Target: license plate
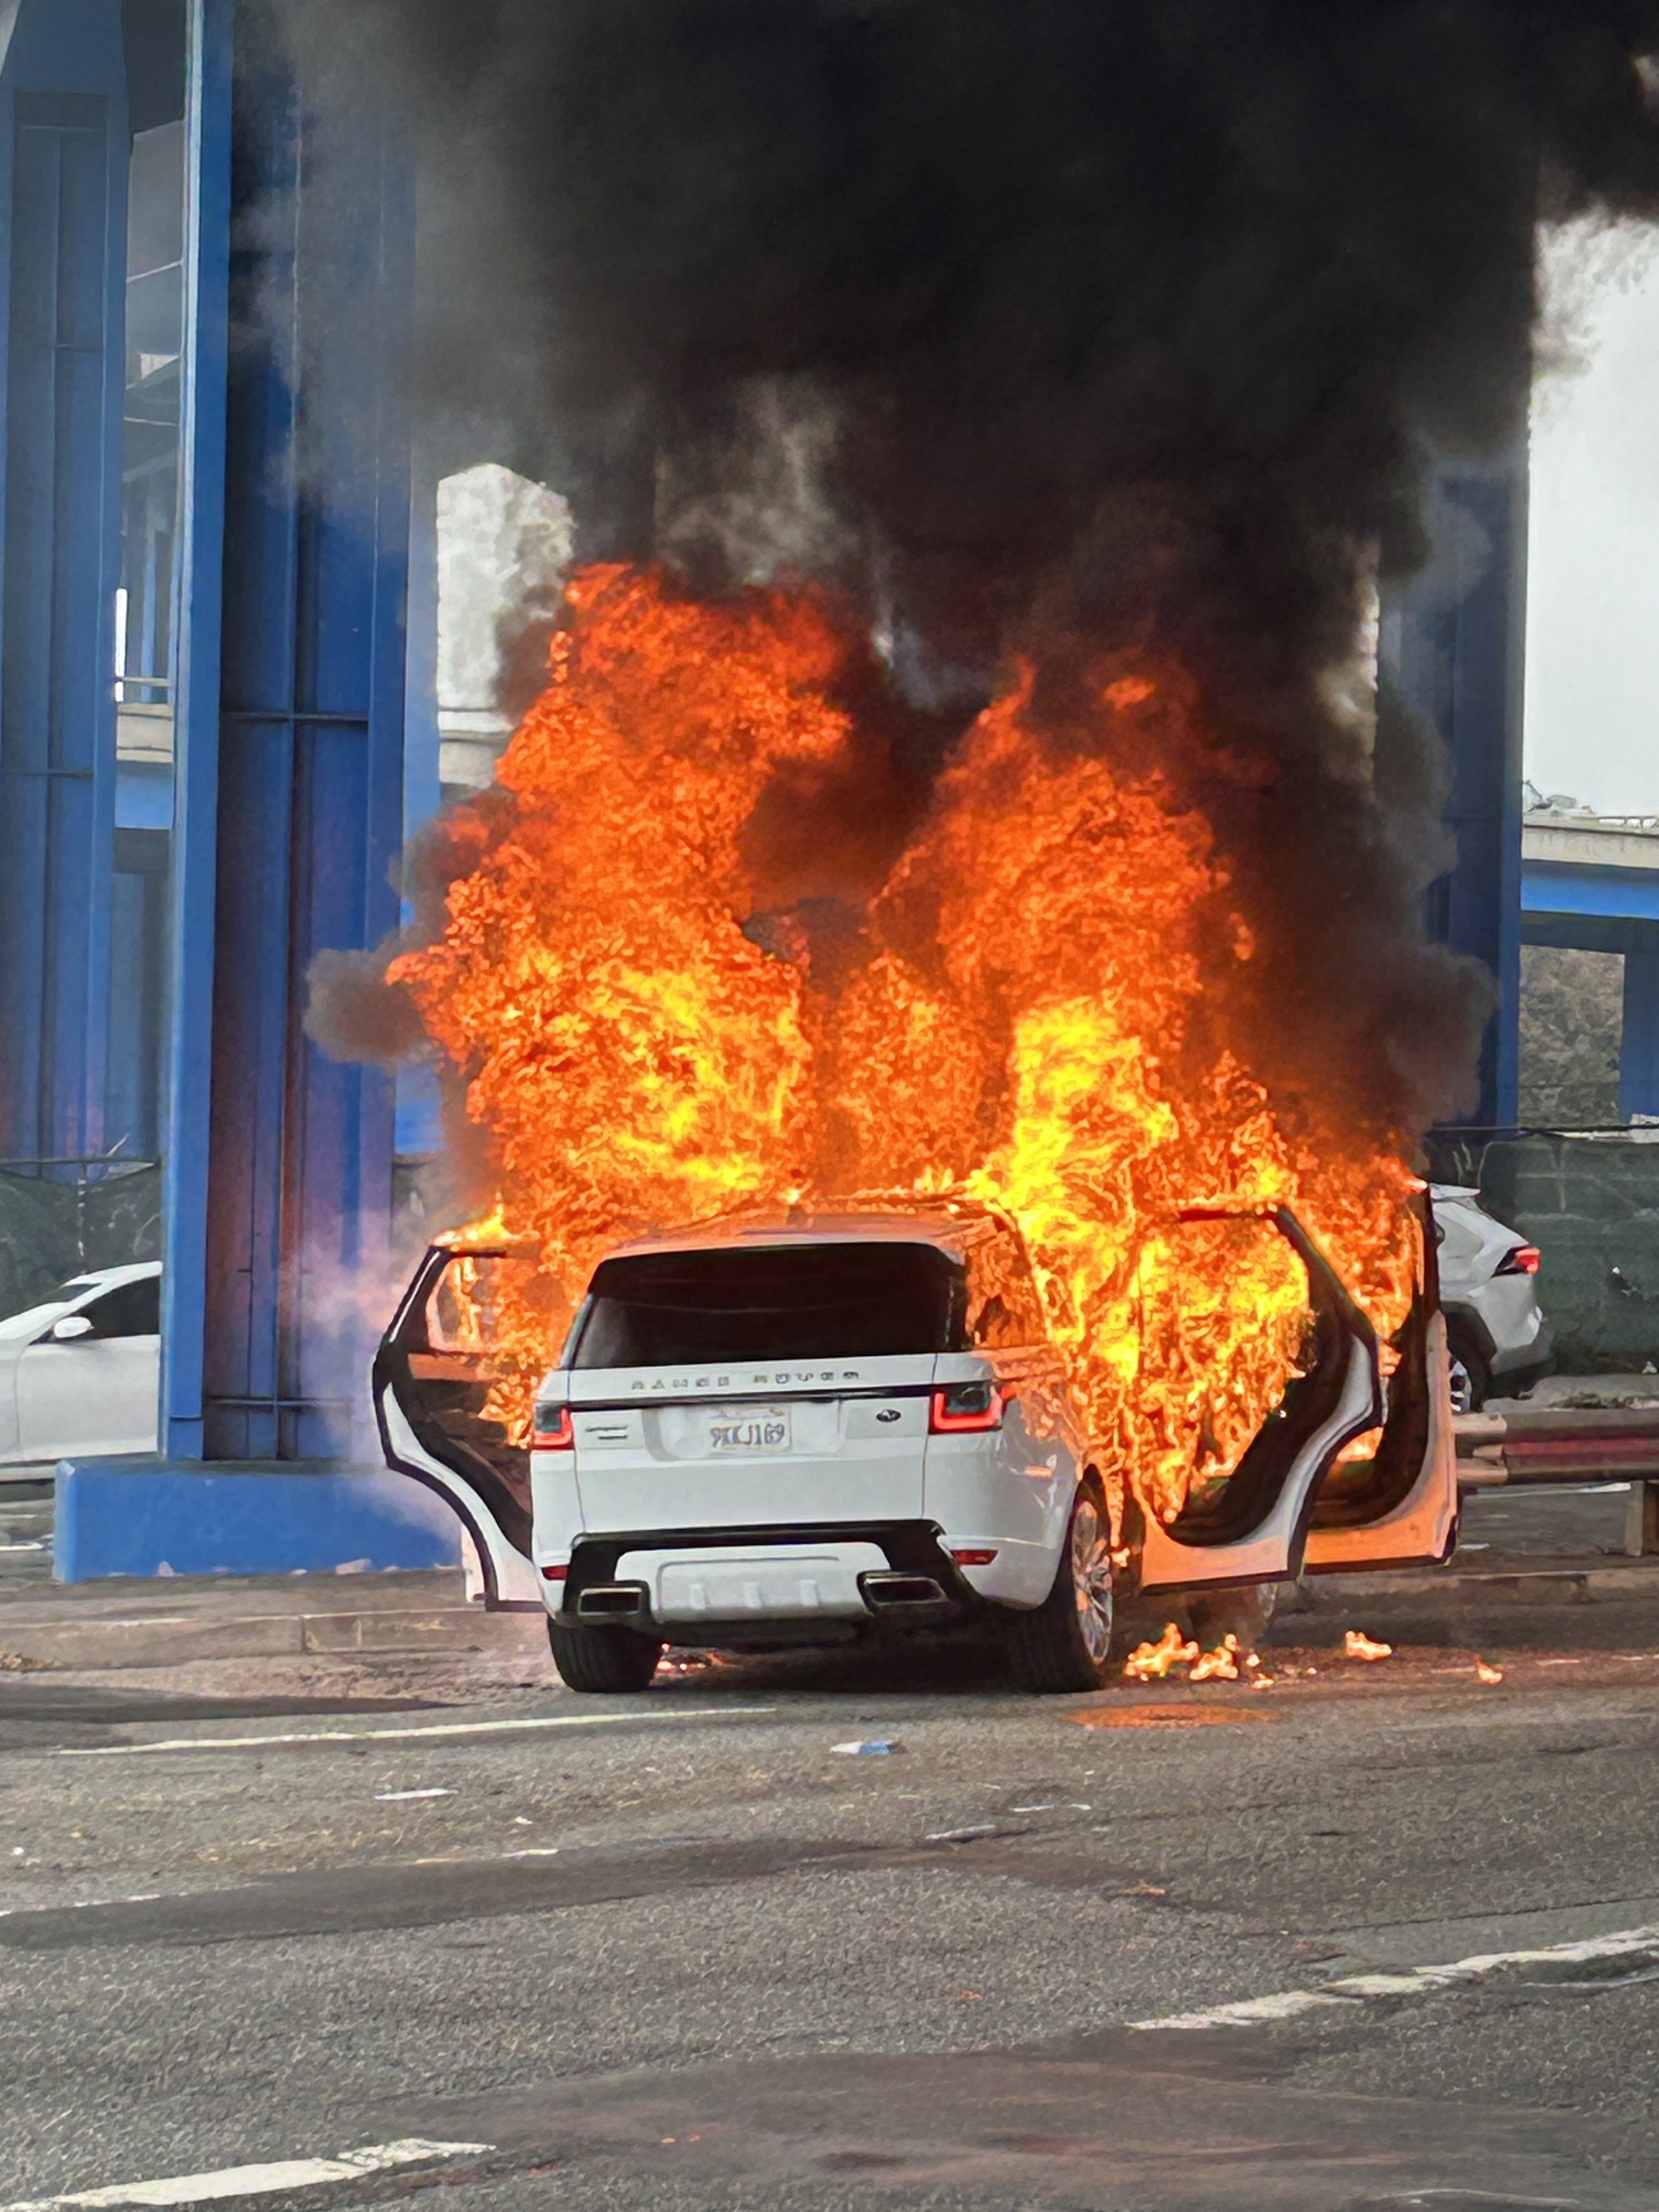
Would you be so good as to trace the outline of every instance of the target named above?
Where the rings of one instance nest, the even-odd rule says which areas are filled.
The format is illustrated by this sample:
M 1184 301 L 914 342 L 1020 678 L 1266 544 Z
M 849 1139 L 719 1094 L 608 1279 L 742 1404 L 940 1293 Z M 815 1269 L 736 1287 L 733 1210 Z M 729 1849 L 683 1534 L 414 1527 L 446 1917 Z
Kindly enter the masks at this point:
M 769 1408 L 752 1413 L 721 1413 L 709 1419 L 707 1443 L 711 1455 L 723 1456 L 787 1453 L 791 1449 L 791 1424 L 789 1413 L 784 1409 Z

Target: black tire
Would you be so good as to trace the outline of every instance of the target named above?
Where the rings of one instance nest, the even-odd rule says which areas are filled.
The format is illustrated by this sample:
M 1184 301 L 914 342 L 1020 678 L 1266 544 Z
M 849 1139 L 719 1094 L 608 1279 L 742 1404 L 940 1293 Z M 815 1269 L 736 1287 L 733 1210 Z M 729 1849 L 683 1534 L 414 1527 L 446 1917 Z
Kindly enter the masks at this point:
M 1039 1695 L 1099 1689 L 1111 1679 L 1116 1663 L 1113 1646 L 1113 1583 L 1109 1529 L 1103 1499 L 1091 1480 L 1079 1486 L 1053 1588 L 1041 1607 L 1010 1615 L 1006 1632 L 1009 1664 L 1018 1686 Z
M 565 1685 L 574 1692 L 619 1694 L 641 1692 L 649 1686 L 654 1676 L 663 1647 L 661 1640 L 628 1629 L 608 1626 L 565 1625 L 549 1620 L 550 1642 L 556 1667 Z
M 1492 1374 L 1485 1357 L 1469 1332 L 1452 1322 L 1446 1332 L 1453 1413 L 1479 1411 L 1492 1391 Z

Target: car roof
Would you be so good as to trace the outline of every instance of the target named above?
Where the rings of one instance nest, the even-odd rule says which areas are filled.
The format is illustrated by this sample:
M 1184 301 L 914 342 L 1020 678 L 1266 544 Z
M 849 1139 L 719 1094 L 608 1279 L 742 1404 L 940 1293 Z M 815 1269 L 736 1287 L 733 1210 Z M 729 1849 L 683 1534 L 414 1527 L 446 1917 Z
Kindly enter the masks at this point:
M 851 1209 L 813 1213 L 803 1208 L 726 1217 L 674 1231 L 665 1231 L 627 1241 L 605 1254 L 606 1260 L 655 1254 L 788 1246 L 807 1247 L 829 1243 L 898 1243 L 927 1244 L 958 1255 L 1005 1225 L 990 1211 L 963 1206 L 960 1211 L 912 1212 L 898 1208 Z

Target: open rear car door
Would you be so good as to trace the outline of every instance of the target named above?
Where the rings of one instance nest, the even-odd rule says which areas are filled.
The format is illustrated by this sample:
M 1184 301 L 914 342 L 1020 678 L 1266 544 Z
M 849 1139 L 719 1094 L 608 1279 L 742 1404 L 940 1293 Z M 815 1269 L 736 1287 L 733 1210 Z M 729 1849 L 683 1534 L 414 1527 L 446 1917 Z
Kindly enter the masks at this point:
M 528 1426 L 534 1387 L 554 1355 L 543 1342 L 520 1358 L 501 1340 L 503 1310 L 532 1310 L 539 1295 L 534 1252 L 439 1244 L 428 1249 L 377 1352 L 372 1377 L 376 1414 L 387 1465 L 437 1492 L 452 1506 L 472 1537 L 482 1571 L 487 1607 L 542 1611 L 540 1589 L 531 1559 L 532 1528 Z
M 1145 1593 L 1278 1581 L 1308 1572 L 1333 1572 L 1443 1561 L 1456 1540 L 1457 1490 L 1443 1317 L 1425 1197 L 1413 1210 L 1417 1273 L 1413 1304 L 1391 1344 L 1385 1346 L 1306 1231 L 1287 1208 L 1265 1210 L 1255 1218 L 1289 1244 L 1307 1272 L 1308 1325 L 1305 1346 L 1280 1399 L 1223 1480 L 1195 1488 L 1176 1512 L 1159 1517 L 1131 1495 L 1126 1503 L 1124 1534 L 1139 1567 L 1133 1582 Z M 1186 1218 L 1198 1223 L 1224 1218 L 1218 1210 L 1194 1208 Z

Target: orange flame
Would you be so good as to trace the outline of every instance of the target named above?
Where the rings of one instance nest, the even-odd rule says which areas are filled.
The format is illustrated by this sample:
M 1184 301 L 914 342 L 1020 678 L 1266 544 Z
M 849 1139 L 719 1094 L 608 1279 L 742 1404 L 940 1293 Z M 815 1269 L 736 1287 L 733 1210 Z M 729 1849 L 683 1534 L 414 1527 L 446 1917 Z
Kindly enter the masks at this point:
M 1164 765 L 1120 771 L 1114 751 L 1162 763 L 1201 741 L 1194 692 L 1177 667 L 1102 660 L 1086 745 L 1047 725 L 1025 667 L 961 738 L 921 821 L 872 896 L 864 886 L 832 957 L 818 951 L 805 907 L 778 908 L 750 848 L 757 808 L 855 771 L 871 742 L 836 700 L 860 649 L 812 592 L 754 592 L 713 605 L 687 599 L 659 575 L 605 565 L 575 576 L 548 685 L 499 764 L 509 805 L 478 811 L 478 865 L 451 888 L 442 936 L 392 963 L 466 1085 L 466 1112 L 490 1130 L 501 1182 L 491 1232 L 530 1237 L 567 1306 L 605 1248 L 623 1237 L 741 1209 L 881 1195 L 887 1206 L 953 1199 L 995 1206 L 1018 1224 L 1103 1466 L 1129 1472 L 1148 1508 L 1172 1518 L 1194 1485 L 1224 1478 L 1293 1371 L 1307 1315 L 1301 1261 L 1259 1220 L 1180 1220 L 1184 1205 L 1296 1206 L 1386 1335 L 1408 1304 L 1413 1258 L 1399 1205 L 1411 1182 L 1401 1161 L 1369 1146 L 1336 1149 L 1288 1126 L 1249 1073 L 1247 1041 L 1228 1035 L 1229 982 L 1255 955 L 1205 818 L 1182 801 Z M 502 1291 L 493 1321 L 529 1370 L 551 1357 L 556 1331 L 546 1305 L 516 1312 Z

